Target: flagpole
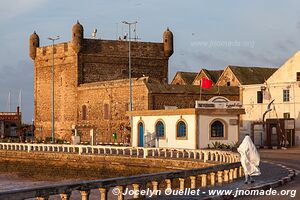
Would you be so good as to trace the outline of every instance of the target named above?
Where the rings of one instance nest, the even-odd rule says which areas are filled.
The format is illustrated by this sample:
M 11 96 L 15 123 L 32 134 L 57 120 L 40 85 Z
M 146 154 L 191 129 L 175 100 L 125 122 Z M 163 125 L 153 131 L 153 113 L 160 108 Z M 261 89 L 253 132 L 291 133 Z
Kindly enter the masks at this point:
M 202 80 L 200 80 L 200 100 L 198 101 L 201 101 L 202 95 Z

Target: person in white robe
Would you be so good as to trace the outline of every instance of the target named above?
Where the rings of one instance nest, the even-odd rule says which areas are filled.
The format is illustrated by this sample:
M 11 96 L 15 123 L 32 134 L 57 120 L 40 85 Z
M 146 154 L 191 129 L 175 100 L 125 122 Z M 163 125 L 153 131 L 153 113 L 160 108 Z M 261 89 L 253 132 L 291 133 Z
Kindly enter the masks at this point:
M 244 139 L 238 148 L 239 149 L 237 149 L 241 156 L 240 161 L 241 159 L 241 164 L 244 170 L 245 178 L 245 184 L 248 184 L 249 180 L 252 184 L 254 181 L 252 178 L 252 176 L 257 176 L 261 174 L 259 167 L 260 159 L 259 153 L 258 152 L 254 144 L 249 136 L 250 135 L 246 135 Z

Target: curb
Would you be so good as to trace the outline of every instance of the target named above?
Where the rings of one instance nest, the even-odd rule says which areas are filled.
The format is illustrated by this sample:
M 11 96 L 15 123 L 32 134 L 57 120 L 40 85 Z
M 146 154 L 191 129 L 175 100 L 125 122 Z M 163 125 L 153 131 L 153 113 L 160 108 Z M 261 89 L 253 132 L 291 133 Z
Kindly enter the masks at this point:
M 267 190 L 271 188 L 275 188 L 280 187 L 291 181 L 297 174 L 295 170 L 288 167 L 284 165 L 275 163 L 268 161 L 264 161 L 262 162 L 273 164 L 281 167 L 287 170 L 288 170 L 289 174 L 286 176 L 279 179 L 279 180 L 263 184 L 258 186 L 247 188 L 247 190 Z M 234 199 L 234 195 L 226 195 L 228 196 L 222 195 L 224 196 L 219 196 L 205 197 L 201 199 L 203 200 L 225 200 Z

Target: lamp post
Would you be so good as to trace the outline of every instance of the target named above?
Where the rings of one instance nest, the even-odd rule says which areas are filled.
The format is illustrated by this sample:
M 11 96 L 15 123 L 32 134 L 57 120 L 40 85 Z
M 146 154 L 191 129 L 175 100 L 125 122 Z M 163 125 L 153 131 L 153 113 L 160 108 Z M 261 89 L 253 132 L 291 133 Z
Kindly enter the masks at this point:
M 57 36 L 54 38 L 49 37 L 48 39 L 52 41 L 52 141 L 54 144 L 54 44 L 56 40 L 60 39 L 60 36 Z
M 127 25 L 128 25 L 129 32 L 128 33 L 128 51 L 129 67 L 129 85 L 130 95 L 129 102 L 130 100 L 129 105 L 129 110 L 131 113 L 132 109 L 132 83 L 131 74 L 132 76 L 131 71 L 131 25 L 133 25 L 137 24 L 137 21 L 131 22 L 123 21 L 121 22 Z M 130 115 L 130 122 L 131 132 L 130 134 L 132 139 L 132 115 Z

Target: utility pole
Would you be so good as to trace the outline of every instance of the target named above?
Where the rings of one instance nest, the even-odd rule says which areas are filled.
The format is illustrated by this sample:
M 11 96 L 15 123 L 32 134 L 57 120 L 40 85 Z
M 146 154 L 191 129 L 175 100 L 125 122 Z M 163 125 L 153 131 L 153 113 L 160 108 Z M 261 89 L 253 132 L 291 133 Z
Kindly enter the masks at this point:
M 130 92 L 129 96 L 130 94 L 129 103 L 130 101 L 129 106 L 129 111 L 132 112 L 133 105 L 132 104 L 132 80 L 131 76 L 132 78 L 131 67 L 131 25 L 136 25 L 137 23 L 137 21 L 132 22 L 122 21 L 122 23 L 123 23 L 127 25 L 128 25 L 129 30 L 128 41 L 128 51 L 129 67 L 128 65 L 129 69 L 129 88 Z M 130 136 L 131 134 L 131 140 L 132 138 L 132 115 L 130 115 L 130 123 L 131 131 Z
M 52 41 L 52 141 L 54 144 L 54 44 L 56 40 L 60 39 L 60 36 L 57 36 L 54 38 L 49 37 L 48 39 Z

